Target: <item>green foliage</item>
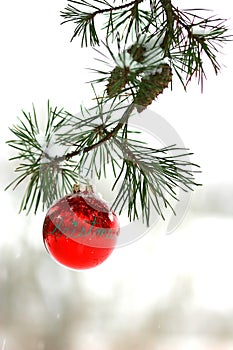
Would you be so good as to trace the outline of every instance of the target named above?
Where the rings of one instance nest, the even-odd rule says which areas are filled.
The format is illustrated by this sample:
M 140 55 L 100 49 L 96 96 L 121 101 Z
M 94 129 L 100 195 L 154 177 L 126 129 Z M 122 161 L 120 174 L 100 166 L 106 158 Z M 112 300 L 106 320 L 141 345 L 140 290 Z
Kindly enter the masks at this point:
M 81 105 L 81 114 L 75 115 L 62 109 L 52 108 L 48 102 L 48 115 L 46 128 L 42 135 L 39 127 L 34 106 L 31 114 L 23 111 L 19 124 L 10 128 L 15 138 L 7 142 L 18 153 L 11 160 L 17 161 L 16 172 L 19 176 L 7 186 L 15 188 L 25 182 L 26 188 L 20 209 L 30 211 L 34 206 L 34 213 L 42 203 L 42 209 L 51 205 L 53 201 L 70 192 L 75 182 L 85 182 L 87 178 L 108 176 L 106 165 L 111 164 L 115 179 L 112 189 L 121 184 L 113 204 L 113 210 L 121 212 L 127 206 L 129 220 L 136 220 L 141 212 L 143 219 L 149 226 L 151 207 L 154 207 L 159 215 L 164 218 L 163 209 L 169 206 L 172 210 L 171 199 L 177 199 L 176 189 L 187 191 L 198 185 L 194 178 L 195 170 L 198 166 L 190 162 L 188 150 L 178 148 L 174 145 L 158 149 L 149 148 L 146 143 L 137 140 L 136 132 L 128 129 L 128 121 L 136 107 L 139 112 L 148 106 L 172 81 L 172 73 L 176 73 L 185 89 L 193 77 L 197 77 L 201 87 L 206 76 L 205 69 L 206 62 L 210 63 L 217 75 L 221 67 L 217 55 L 223 43 L 231 39 L 224 20 L 216 17 L 203 10 L 181 10 L 174 6 L 171 0 L 141 0 L 125 1 L 89 0 L 81 1 L 69 0 L 61 15 L 64 23 L 71 22 L 75 27 L 71 40 L 79 36 L 81 46 L 93 46 L 98 55 L 97 61 L 106 67 L 92 70 L 99 76 L 92 82 L 104 84 L 105 88 L 100 98 L 94 90 L 96 104 L 93 108 L 87 109 Z M 99 27 L 97 18 L 102 18 L 103 28 Z M 100 38 L 100 31 L 106 36 L 104 42 Z M 140 103 L 141 107 L 134 104 Z
M 130 69 L 131 78 L 128 82 L 128 86 L 123 88 L 119 94 L 138 86 L 138 79 L 142 77 L 148 71 L 154 70 L 159 63 L 158 58 L 169 64 L 177 75 L 185 89 L 194 76 L 196 77 L 203 88 L 203 81 L 206 77 L 206 67 L 208 63 L 212 66 L 216 74 L 220 71 L 221 65 L 218 60 L 218 53 L 224 43 L 232 39 L 226 24 L 226 20 L 217 17 L 213 15 L 209 16 L 209 11 L 197 9 L 181 10 L 173 6 L 170 0 L 162 1 L 151 1 L 151 11 L 140 11 L 140 5 L 143 9 L 147 1 L 137 3 L 137 17 L 132 16 L 131 11 L 126 9 L 119 10 L 111 8 L 111 24 L 109 23 L 110 19 L 104 29 L 107 29 L 105 46 L 110 57 L 105 56 L 101 61 L 109 64 L 110 62 L 115 70 L 119 65 Z M 147 54 L 141 60 L 135 75 L 136 66 L 129 62 L 125 54 L 129 49 L 133 40 L 135 46 L 143 48 L 147 48 Z M 94 71 L 102 76 L 92 82 L 107 82 L 112 74 L 113 70 L 108 70 L 104 71 L 96 69 Z M 118 30 L 121 30 L 121 42 L 116 55 L 113 51 L 114 42 L 119 39 Z M 137 21 L 137 26 L 133 26 L 128 23 L 129 17 L 133 22 Z M 158 52 L 158 48 L 163 50 L 162 58 Z M 154 47 L 150 46 L 151 41 L 155 41 Z M 103 52 L 96 50 L 103 58 Z M 129 15 L 124 20 L 125 12 Z M 102 14 L 101 10 L 98 15 Z
M 74 161 L 70 160 L 63 164 L 57 160 L 57 157 L 52 159 L 47 153 L 52 138 L 61 127 L 64 120 L 63 110 L 56 108 L 53 109 L 48 102 L 48 114 L 47 123 L 44 134 L 44 146 L 42 147 L 39 140 L 41 137 L 35 109 L 33 105 L 33 113 L 27 113 L 23 111 L 23 116 L 21 117 L 19 125 L 14 126 L 10 129 L 16 138 L 8 141 L 8 145 L 16 150 L 18 154 L 10 159 L 19 163 L 15 170 L 19 175 L 8 185 L 6 189 L 13 186 L 14 189 L 23 182 L 26 182 L 26 187 L 25 194 L 21 202 L 20 211 L 27 210 L 27 214 L 34 205 L 34 213 L 36 213 L 41 202 L 43 209 L 48 207 L 57 199 L 69 192 L 74 182 L 76 182 L 80 179 L 74 171 L 76 164 Z
M 128 209 L 128 216 L 131 221 L 139 218 L 140 208 L 143 220 L 149 226 L 150 218 L 151 206 L 154 206 L 158 214 L 165 220 L 163 213 L 164 208 L 170 207 L 175 214 L 170 202 L 171 197 L 177 200 L 176 191 L 180 187 L 183 191 L 192 190 L 193 185 L 199 185 L 195 182 L 193 174 L 196 172 L 191 169 L 198 166 L 182 158 L 192 154 L 187 152 L 187 150 L 178 148 L 174 145 L 160 149 L 155 149 L 147 147 L 133 140 L 122 140 L 122 138 L 117 137 L 114 142 L 122 152 L 123 164 L 114 184 L 113 190 L 118 181 L 122 180 L 121 187 L 112 207 L 121 213 L 127 203 Z M 176 151 L 176 156 L 170 153 Z
M 193 177 L 192 164 L 188 161 L 180 160 L 186 153 L 173 156 L 168 154 L 177 149 L 173 146 L 161 149 L 148 148 L 145 143 L 131 137 L 140 132 L 129 131 L 127 122 L 134 108 L 133 104 L 127 107 L 121 103 L 114 101 L 110 106 L 105 104 L 100 100 L 97 105 L 89 110 L 82 108 L 82 115 L 73 115 L 61 109 L 48 107 L 48 118 L 44 136 L 47 145 L 43 145 L 38 141 L 40 134 L 35 109 L 33 105 L 33 114 L 23 112 L 24 117 L 20 121 L 20 125 L 16 126 L 11 129 L 16 139 L 8 141 L 8 145 L 19 151 L 18 155 L 10 159 L 21 161 L 15 171 L 21 173 L 7 188 L 12 186 L 16 187 L 24 181 L 28 180 L 26 191 L 21 204 L 20 211 L 25 210 L 30 211 L 34 205 L 34 213 L 38 210 L 40 202 L 43 209 L 49 207 L 53 202 L 71 191 L 74 183 L 86 181 L 84 179 L 107 177 L 106 165 L 111 164 L 115 178 L 114 188 L 118 182 L 123 182 L 111 208 L 120 212 L 127 206 L 129 219 L 134 221 L 138 216 L 138 200 L 140 200 L 143 220 L 149 225 L 149 221 L 151 205 L 155 207 L 159 215 L 163 216 L 162 207 L 171 207 L 167 195 L 176 198 L 174 187 L 179 187 L 185 190 L 196 184 Z M 54 147 L 54 136 L 57 145 L 64 145 L 64 154 L 55 157 L 50 154 L 50 147 Z M 123 113 L 119 120 L 113 116 L 119 113 Z M 73 156 L 78 156 L 78 161 L 73 160 Z

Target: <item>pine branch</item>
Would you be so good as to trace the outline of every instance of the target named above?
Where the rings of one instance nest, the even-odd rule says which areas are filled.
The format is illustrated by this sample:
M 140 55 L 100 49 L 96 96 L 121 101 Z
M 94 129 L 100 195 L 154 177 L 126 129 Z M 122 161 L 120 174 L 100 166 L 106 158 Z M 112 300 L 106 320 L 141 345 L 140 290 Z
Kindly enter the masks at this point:
M 161 149 L 153 149 L 140 145 L 136 145 L 131 143 L 127 140 L 117 138 L 113 141 L 122 152 L 123 165 L 119 174 L 113 186 L 113 189 L 119 181 L 122 180 L 122 184 L 118 194 L 112 206 L 113 210 L 120 208 L 120 214 L 127 205 L 128 207 L 128 215 L 130 220 L 134 220 L 139 218 L 137 207 L 141 207 L 142 218 L 149 227 L 151 207 L 153 206 L 161 217 L 165 219 L 163 214 L 164 208 L 170 207 L 174 214 L 175 214 L 168 197 L 178 200 L 175 191 L 178 187 L 185 191 L 193 189 L 191 187 L 200 185 L 194 181 L 193 173 L 196 172 L 192 170 L 193 166 L 199 167 L 186 160 L 182 160 L 182 157 L 192 155 L 184 150 L 178 148 L 174 145 Z M 179 152 L 181 151 L 186 152 L 173 156 L 168 154 L 173 151 Z
M 141 216 L 148 226 L 150 221 L 151 208 L 155 208 L 158 214 L 164 218 L 164 209 L 169 206 L 172 211 L 171 199 L 177 199 L 176 189 L 180 188 L 185 191 L 190 190 L 199 185 L 194 178 L 196 165 L 189 161 L 190 153 L 185 149 L 180 149 L 173 145 L 158 149 L 149 148 L 146 144 L 132 137 L 137 133 L 127 128 L 135 107 L 140 113 L 151 104 L 172 82 L 173 74 L 176 73 L 185 89 L 193 77 L 197 76 L 201 87 L 206 76 L 203 55 L 207 57 L 217 74 L 221 67 L 217 55 L 222 44 L 231 39 L 224 20 L 212 16 L 205 18 L 199 10 L 181 10 L 173 6 L 172 0 L 136 0 L 115 6 L 106 0 L 82 1 L 68 0 L 68 5 L 60 14 L 65 20 L 61 23 L 73 22 L 76 26 L 71 41 L 77 36 L 81 38 L 81 46 L 103 45 L 103 50 L 96 50 L 101 57 L 98 61 L 105 64 L 108 69 L 94 70 L 99 76 L 93 83 L 105 84 L 105 89 L 100 98 L 94 89 L 97 105 L 90 109 L 81 106 L 81 115 L 75 115 L 57 107 L 52 109 L 48 102 L 48 118 L 46 128 L 42 134 L 39 127 L 34 106 L 32 113 L 23 112 L 18 124 L 10 129 L 15 138 L 7 142 L 18 153 L 10 159 L 19 162 L 15 170 L 18 176 L 7 186 L 15 188 L 25 182 L 26 190 L 19 209 L 29 211 L 34 207 L 35 213 L 41 204 L 43 209 L 51 205 L 53 201 L 70 192 L 75 182 L 86 182 L 86 176 L 107 177 L 106 164 L 111 164 L 115 178 L 113 189 L 122 180 L 120 188 L 112 207 L 121 213 L 127 207 L 129 220 L 135 220 Z M 103 29 L 106 37 L 104 43 L 99 38 L 99 30 L 96 26 L 96 18 L 99 14 L 106 18 Z
M 47 208 L 57 199 L 69 192 L 71 187 L 74 182 L 80 181 L 79 176 L 75 172 L 76 163 L 71 160 L 63 164 L 57 161 L 56 156 L 51 163 L 46 156 L 49 145 L 54 147 L 54 142 L 53 138 L 56 133 L 61 127 L 64 121 L 63 114 L 63 109 L 52 108 L 48 101 L 48 116 L 46 128 L 43 134 L 40 131 L 34 106 L 33 107 L 33 114 L 22 111 L 24 119 L 20 118 L 20 124 L 10 129 L 16 138 L 8 141 L 7 144 L 18 151 L 18 155 L 9 159 L 11 160 L 18 161 L 19 165 L 16 167 L 15 172 L 20 174 L 6 187 L 6 190 L 13 185 L 13 190 L 24 182 L 26 186 L 25 194 L 22 200 L 20 208 L 20 212 L 26 210 L 28 214 L 34 205 L 34 213 L 36 213 L 41 203 L 43 210 Z M 57 151 L 60 149 L 55 146 Z
M 171 1 L 172 0 L 161 0 L 161 3 L 163 8 L 166 15 L 166 19 L 167 27 L 165 36 L 163 41 L 162 46 L 164 49 L 166 57 L 167 56 L 169 52 L 169 49 L 171 45 L 173 37 L 174 37 L 174 16 L 173 7 Z
M 74 182 L 85 182 L 81 175 L 87 169 L 84 177 L 96 175 L 99 179 L 103 176 L 107 177 L 106 168 L 106 163 L 111 163 L 116 180 L 113 188 L 119 180 L 124 179 L 120 190 L 113 204 L 114 210 L 119 209 L 120 214 L 125 207 L 127 207 L 130 221 L 137 219 L 139 214 L 136 204 L 140 197 L 143 221 L 149 226 L 151 206 L 155 208 L 159 215 L 163 216 L 163 206 L 172 208 L 169 201 L 166 197 L 166 193 L 176 199 L 173 187 L 189 187 L 196 184 L 192 178 L 192 170 L 182 170 L 182 166 L 190 167 L 191 163 L 182 161 L 174 156 L 168 156 L 169 152 L 174 151 L 175 147 L 170 147 L 159 150 L 155 150 L 146 147 L 144 143 L 130 138 L 128 134 L 133 133 L 128 130 L 128 120 L 134 109 L 134 103 L 125 108 L 120 120 L 113 120 L 113 112 L 122 110 L 122 106 L 117 103 L 104 111 L 103 101 L 99 101 L 95 113 L 93 108 L 91 112 L 87 111 L 89 118 L 76 116 L 57 108 L 53 109 L 48 105 L 48 120 L 44 136 L 40 134 L 35 110 L 33 115 L 23 112 L 23 116 L 31 127 L 28 131 L 28 125 L 21 119 L 21 127 L 17 126 L 11 131 L 19 138 L 8 142 L 11 147 L 20 148 L 20 154 L 12 159 L 21 161 L 16 170 L 20 175 L 7 187 L 15 187 L 28 180 L 28 184 L 19 211 L 25 210 L 30 211 L 34 204 L 34 213 L 38 210 L 40 202 L 43 209 L 49 207 L 53 202 L 71 190 Z M 71 145 L 77 150 L 68 152 Z M 79 157 L 78 163 L 70 158 Z M 88 119 L 89 121 L 86 126 L 87 130 L 82 130 Z M 164 158 L 158 156 L 159 152 L 163 154 Z M 55 154 L 53 147 L 58 147 Z M 61 149 L 64 154 L 59 156 Z M 118 164 L 122 159 L 123 165 Z
M 118 123 L 113 129 L 113 130 L 105 135 L 102 139 L 95 143 L 89 146 L 85 147 L 81 150 L 78 150 L 73 152 L 67 153 L 64 157 L 58 158 L 58 161 L 68 160 L 73 157 L 78 155 L 81 153 L 86 153 L 100 146 L 109 140 L 117 134 L 118 132 L 128 120 L 134 108 L 134 106 L 132 103 L 126 110 Z M 101 126 L 99 126 L 97 127 L 101 130 L 105 130 L 103 129 L 101 124 Z
M 133 17 L 133 12 L 139 3 L 143 2 L 145 0 L 135 0 L 129 3 L 117 6 L 113 6 L 106 1 L 97 1 L 101 4 L 108 5 L 108 8 L 101 9 L 95 6 L 84 1 L 81 2 L 72 0 L 68 0 L 70 3 L 81 6 L 85 6 L 95 10 L 92 12 L 88 12 L 82 11 L 70 4 L 68 4 L 64 11 L 61 11 L 61 16 L 66 19 L 60 24 L 63 24 L 71 21 L 75 23 L 76 25 L 73 36 L 72 35 L 71 41 L 77 36 L 82 34 L 81 46 L 88 46 L 88 41 L 91 46 L 99 45 L 99 39 L 95 27 L 95 23 L 94 21 L 96 16 L 100 14 L 110 13 L 110 18 L 112 18 L 112 13 L 121 10 L 128 9 L 129 7 Z M 89 35 L 89 40 L 87 39 Z

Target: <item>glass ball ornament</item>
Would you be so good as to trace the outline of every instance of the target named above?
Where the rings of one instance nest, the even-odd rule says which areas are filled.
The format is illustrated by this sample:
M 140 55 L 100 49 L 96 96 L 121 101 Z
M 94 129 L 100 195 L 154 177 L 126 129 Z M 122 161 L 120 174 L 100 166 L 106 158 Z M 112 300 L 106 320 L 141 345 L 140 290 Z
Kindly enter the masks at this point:
M 83 191 L 80 190 L 80 186 L 75 188 L 74 192 L 64 197 L 51 206 L 46 215 L 43 226 L 43 238 L 44 244 L 48 252 L 55 261 L 68 268 L 78 270 L 88 269 L 97 266 L 106 260 L 115 248 L 120 231 L 118 219 L 115 213 L 109 209 L 107 205 L 95 194 L 90 186 Z

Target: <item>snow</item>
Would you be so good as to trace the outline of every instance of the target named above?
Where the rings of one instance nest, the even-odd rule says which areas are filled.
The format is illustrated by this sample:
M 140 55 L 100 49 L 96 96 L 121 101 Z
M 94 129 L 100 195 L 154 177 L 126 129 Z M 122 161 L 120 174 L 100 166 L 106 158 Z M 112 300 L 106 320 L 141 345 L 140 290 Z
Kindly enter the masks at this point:
M 45 149 L 47 145 L 47 141 L 45 135 L 41 133 L 40 133 L 36 135 L 36 140 L 43 151 L 44 149 L 45 151 Z
M 164 34 L 160 36 L 156 35 L 150 36 L 149 40 L 148 37 L 145 33 L 144 35 L 140 35 L 137 42 L 145 47 L 147 51 L 151 50 L 152 49 L 160 47 L 164 39 L 165 34 Z
M 66 154 L 68 147 L 60 144 L 58 143 L 56 143 L 56 138 L 55 138 L 51 141 L 50 141 L 48 146 L 46 150 L 46 154 L 47 153 L 49 157 L 53 158 L 60 157 Z
M 51 158 L 61 157 L 67 153 L 69 147 L 58 143 L 57 141 L 57 137 L 55 134 L 53 135 L 52 136 L 48 142 L 46 136 L 40 133 L 36 135 L 36 139 L 41 148 L 42 152 L 43 151 Z M 41 159 L 41 163 L 47 163 L 49 159 L 43 158 Z
M 132 55 L 130 54 L 129 54 L 126 50 L 120 53 L 119 53 L 117 57 L 115 57 L 115 62 L 117 65 L 117 66 L 122 68 L 126 67 L 130 67 L 132 69 L 137 69 L 142 67 L 142 64 L 141 64 L 133 59 Z
M 207 27 L 198 26 L 200 25 L 196 25 L 192 27 L 192 31 L 194 35 L 200 35 L 205 36 L 210 34 L 211 32 L 211 30 L 206 28 Z
M 147 50 L 144 55 L 144 62 L 149 65 L 153 65 L 155 64 L 160 65 L 164 58 L 164 51 L 159 47 L 155 47 L 155 48 Z
M 135 69 L 139 69 L 143 67 L 144 75 L 148 75 L 162 72 L 161 64 L 167 63 L 168 59 L 164 57 L 164 50 L 160 46 L 163 40 L 164 35 L 160 36 L 155 35 L 151 37 L 144 35 L 140 35 L 136 43 L 133 44 L 142 45 L 146 50 L 143 55 L 144 55 L 144 59 L 140 62 L 135 61 L 132 55 L 127 51 L 131 46 L 117 55 L 115 58 L 115 62 L 117 66 L 123 68 L 128 66 L 131 70 Z M 147 69 L 147 67 L 153 67 L 153 68 Z

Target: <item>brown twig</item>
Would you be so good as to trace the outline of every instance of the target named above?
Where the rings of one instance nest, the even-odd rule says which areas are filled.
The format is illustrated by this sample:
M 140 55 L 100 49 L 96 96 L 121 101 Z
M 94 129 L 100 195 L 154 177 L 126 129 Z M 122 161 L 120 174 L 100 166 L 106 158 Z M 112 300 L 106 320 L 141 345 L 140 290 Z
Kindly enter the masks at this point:
M 127 4 L 121 5 L 114 7 L 113 6 L 109 8 L 101 9 L 97 10 L 90 14 L 91 18 L 92 18 L 98 14 L 101 14 L 114 11 L 121 10 L 128 7 L 133 6 L 133 7 L 140 3 L 144 1 L 145 0 L 135 0 Z M 75 3 L 77 2 L 75 1 L 69 0 L 70 2 Z
M 174 22 L 174 17 L 173 6 L 171 2 L 171 0 L 161 0 L 161 3 L 163 8 L 166 15 L 167 21 L 167 28 L 165 36 L 163 42 L 163 46 L 166 53 L 168 53 L 170 44 L 171 44 L 171 39 L 173 36 L 174 28 L 173 30 Z
M 71 159 L 71 158 L 80 154 L 86 153 L 98 147 L 116 135 L 119 130 L 123 127 L 128 120 L 134 108 L 134 104 L 133 103 L 128 106 L 118 124 L 113 128 L 111 132 L 106 133 L 106 130 L 105 132 L 105 136 L 100 140 L 94 144 L 91 145 L 83 148 L 66 154 L 66 155 L 52 159 L 51 158 L 52 163 L 53 161 L 60 162 L 62 161 Z M 50 158 L 47 154 L 46 157 L 50 159 Z

